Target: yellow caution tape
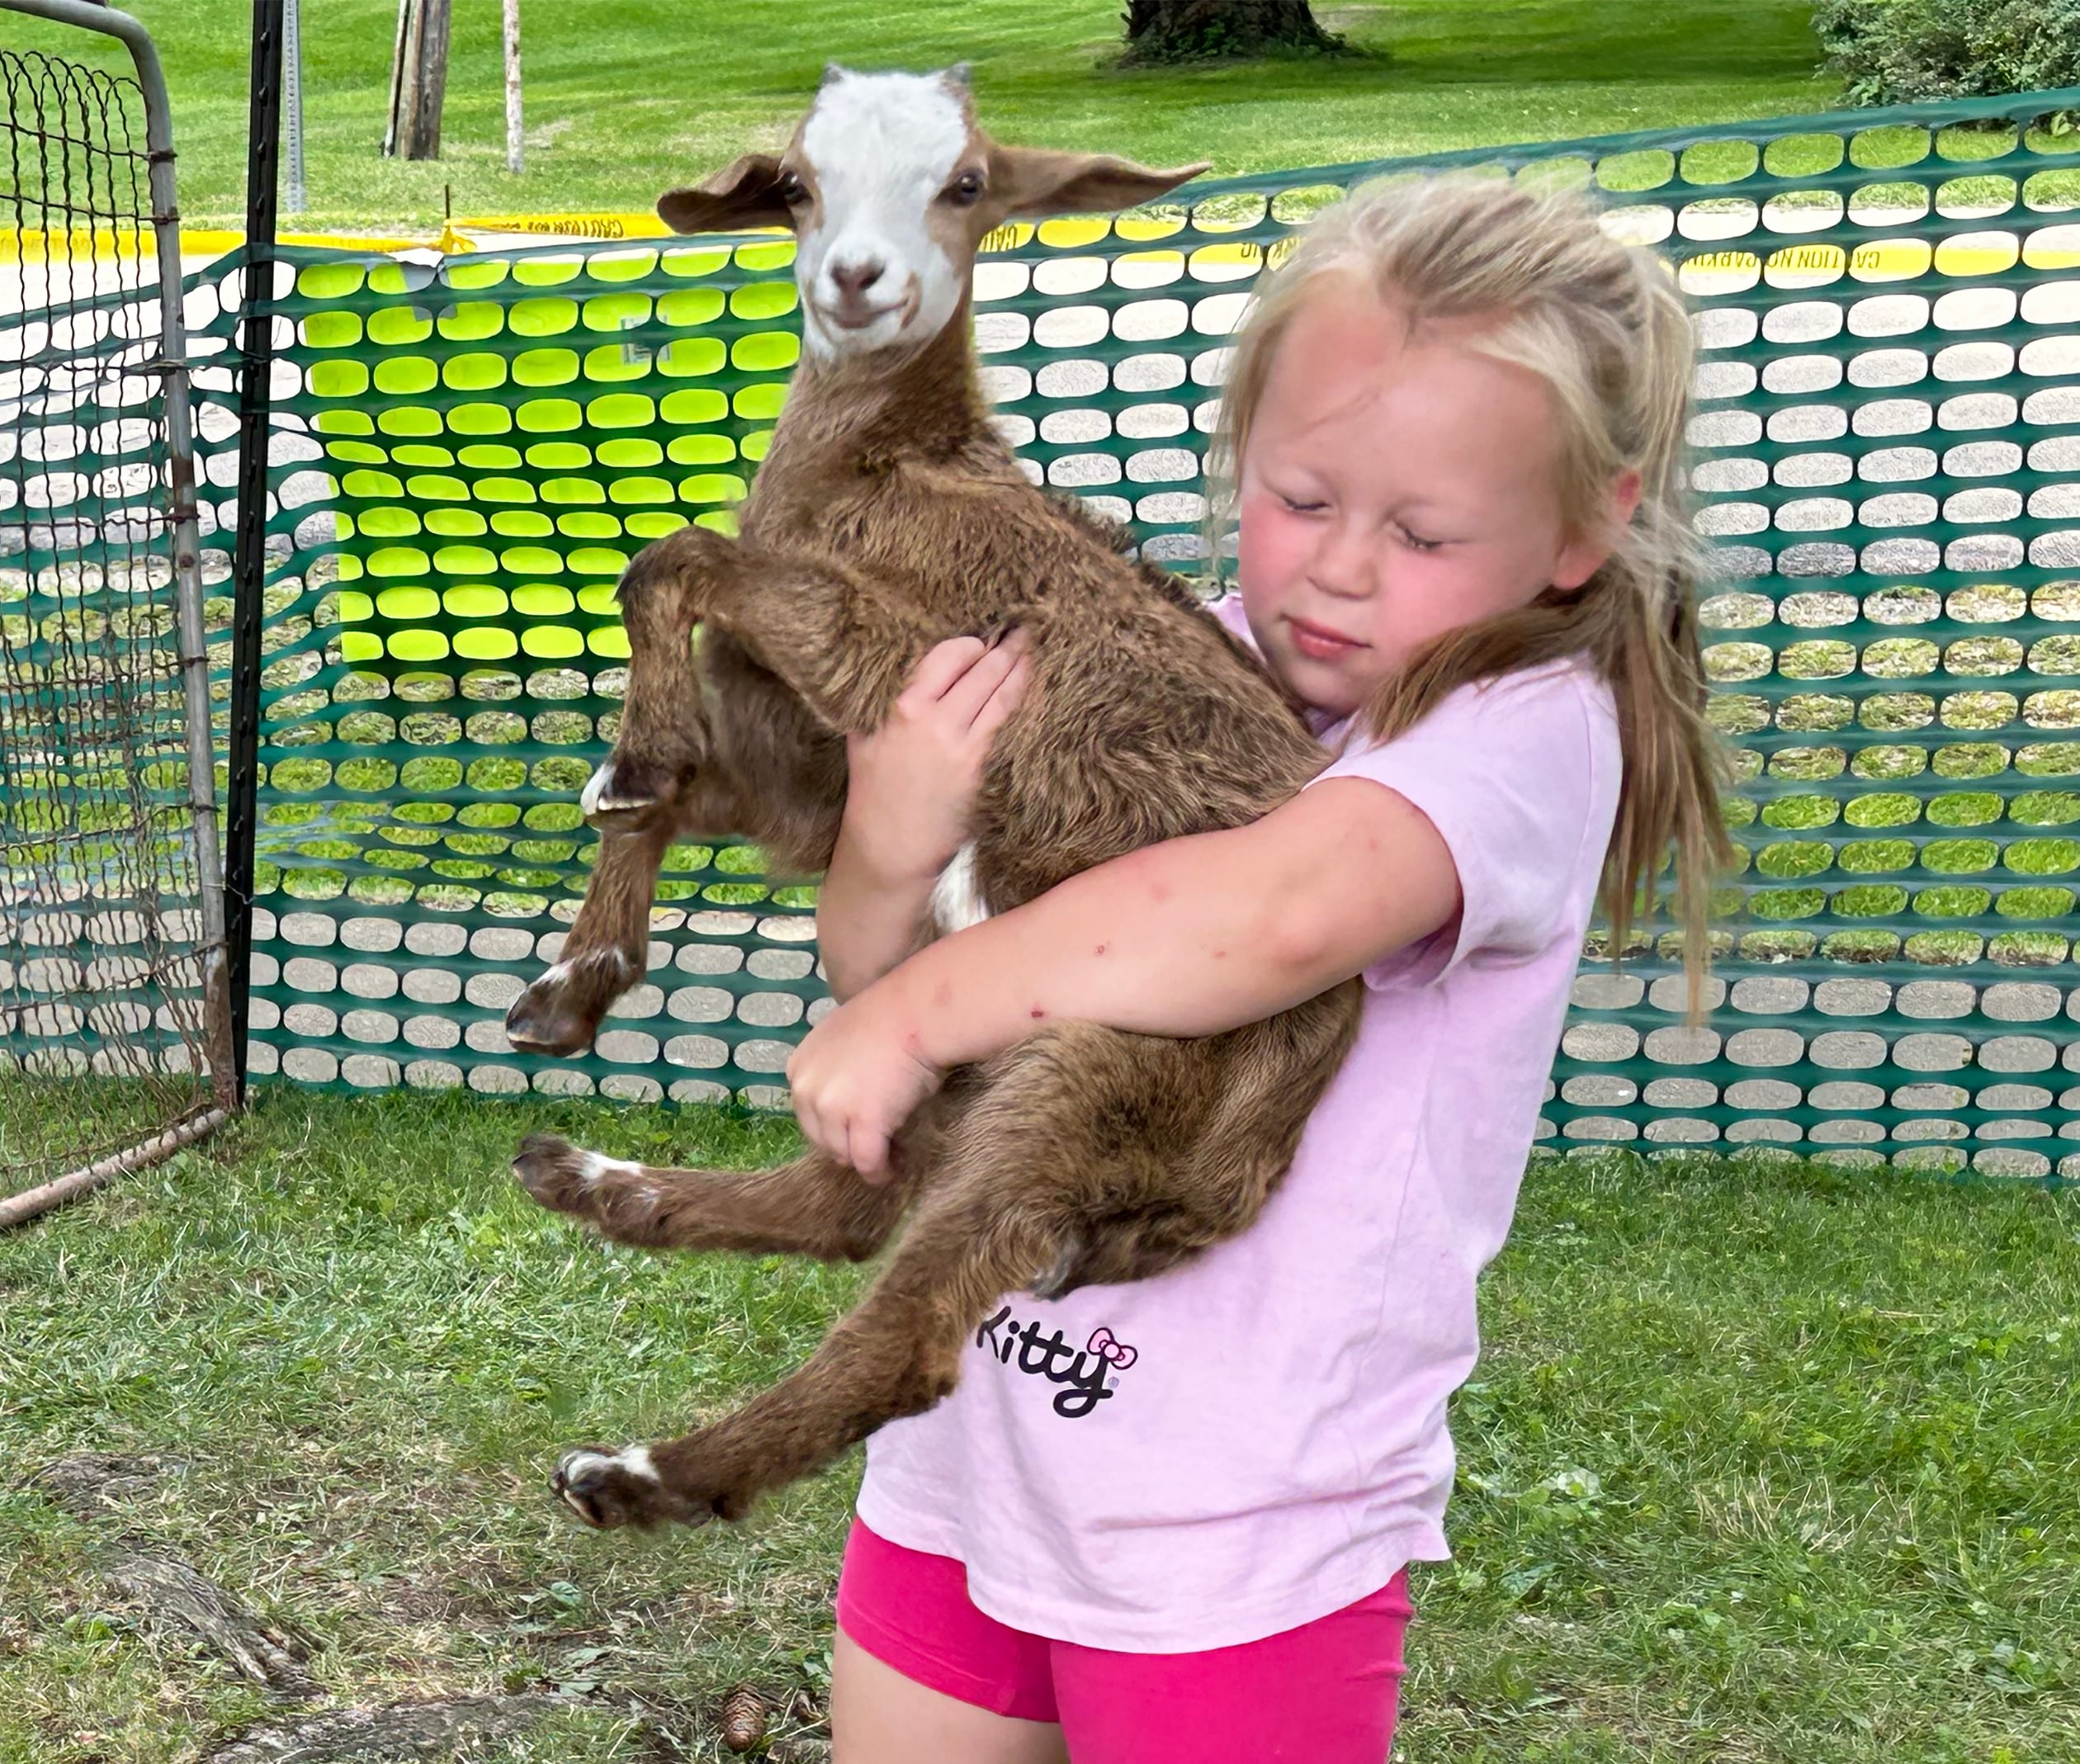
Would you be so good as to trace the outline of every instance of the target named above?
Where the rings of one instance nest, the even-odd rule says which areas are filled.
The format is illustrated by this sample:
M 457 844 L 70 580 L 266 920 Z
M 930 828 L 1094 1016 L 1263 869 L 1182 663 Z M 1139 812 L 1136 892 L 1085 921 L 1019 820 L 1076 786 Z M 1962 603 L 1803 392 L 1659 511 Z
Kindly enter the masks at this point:
M 450 223 L 451 228 L 492 233 L 547 235 L 595 239 L 651 239 L 676 236 L 654 212 L 617 212 L 598 211 L 458 217 Z
M 154 230 L 148 227 L 121 228 L 100 227 L 65 229 L 0 229 L 0 262 L 43 262 L 135 258 L 149 256 L 156 250 Z M 290 232 L 277 235 L 281 244 L 385 253 L 425 248 L 433 242 L 425 238 L 410 239 Z M 182 228 L 179 234 L 181 254 L 184 258 L 219 256 L 243 244 L 246 234 L 237 229 Z
M 1754 276 L 1766 267 L 1772 273 L 1830 276 L 1846 273 L 1861 279 L 1895 280 L 1926 273 L 1931 267 L 1945 276 L 1967 277 L 2001 273 L 2024 260 L 2032 270 L 2061 271 L 2080 267 L 2080 243 L 2020 244 L 2015 241 L 1927 240 L 1909 237 L 1865 243 L 1850 252 L 1834 245 L 1782 246 L 1765 256 L 1753 250 L 1731 249 L 1701 253 L 1682 261 L 1685 276 Z
M 409 249 L 426 249 L 435 242 L 426 238 L 369 237 L 321 234 L 283 233 L 277 234 L 278 244 L 393 253 Z M 243 233 L 217 235 L 243 244 Z

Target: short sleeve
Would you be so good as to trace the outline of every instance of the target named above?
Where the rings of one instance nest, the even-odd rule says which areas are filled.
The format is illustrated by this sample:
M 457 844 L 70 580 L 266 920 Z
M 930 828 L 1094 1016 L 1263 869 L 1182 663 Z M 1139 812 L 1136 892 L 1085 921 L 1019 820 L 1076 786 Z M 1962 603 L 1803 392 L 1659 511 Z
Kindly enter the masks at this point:
M 1416 971 L 1434 980 L 1473 958 L 1505 962 L 1534 957 L 1580 924 L 1600 874 L 1614 808 L 1619 759 L 1614 718 L 1607 688 L 1580 664 L 1562 664 L 1458 688 L 1412 729 L 1384 744 L 1352 745 L 1312 783 L 1341 777 L 1369 778 L 1402 795 L 1434 825 L 1452 855 L 1464 903 L 1456 926 L 1365 972 L 1373 986 Z
M 1239 593 L 1231 592 L 1208 603 L 1208 610 L 1222 626 L 1246 645 L 1254 653 L 1261 655 L 1244 610 L 1242 598 Z

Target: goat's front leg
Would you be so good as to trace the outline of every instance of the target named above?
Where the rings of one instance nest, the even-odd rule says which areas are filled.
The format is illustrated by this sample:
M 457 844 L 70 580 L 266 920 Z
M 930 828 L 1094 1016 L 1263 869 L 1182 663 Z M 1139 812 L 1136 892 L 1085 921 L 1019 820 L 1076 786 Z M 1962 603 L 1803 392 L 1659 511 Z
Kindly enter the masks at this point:
M 682 780 L 693 777 L 708 756 L 698 673 L 691 637 L 704 616 L 716 557 L 735 548 L 726 537 L 691 525 L 645 546 L 625 568 L 616 592 L 631 651 L 619 733 L 610 758 L 587 787 L 584 803 L 588 817 L 603 828 L 618 822 L 632 829 L 651 819 L 679 794 Z
M 586 1048 L 614 1000 L 640 980 L 646 970 L 651 908 L 664 857 L 675 841 L 686 837 L 719 838 L 745 826 L 750 816 L 743 788 L 729 768 L 711 763 L 697 682 L 683 707 L 669 797 L 639 812 L 598 812 L 596 802 L 618 769 L 611 759 L 588 786 L 582 803 L 599 826 L 601 844 L 581 905 L 555 962 L 522 992 L 508 1010 L 505 1028 L 509 1042 L 523 1051 L 562 1057 Z
M 665 694 L 676 689 L 664 669 L 676 665 L 685 646 L 674 639 L 687 621 L 713 620 L 792 691 L 825 726 L 840 735 L 880 727 L 924 650 L 949 631 L 932 629 L 923 615 L 871 575 L 834 558 L 805 551 L 738 542 L 703 528 L 688 527 L 653 544 L 631 564 L 620 588 L 631 646 L 631 700 L 638 687 L 632 661 L 640 647 L 670 654 L 654 660 L 641 682 L 647 699 L 652 679 Z M 622 744 L 658 745 L 647 708 L 631 732 L 632 703 L 625 712 Z
M 664 855 L 681 830 L 675 818 L 659 812 L 631 827 L 608 826 L 602 830 L 600 850 L 577 916 L 555 962 L 516 999 L 508 1013 L 505 1028 L 508 1041 L 524 1052 L 565 1057 L 586 1048 L 615 999 L 637 982 L 646 971 L 650 910 Z

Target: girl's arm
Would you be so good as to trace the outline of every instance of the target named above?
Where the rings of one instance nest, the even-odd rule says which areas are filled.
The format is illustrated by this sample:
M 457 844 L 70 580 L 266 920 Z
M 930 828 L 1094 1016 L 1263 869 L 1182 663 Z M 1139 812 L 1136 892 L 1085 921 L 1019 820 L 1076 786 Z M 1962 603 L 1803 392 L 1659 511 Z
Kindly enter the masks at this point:
M 1052 1019 L 1086 1019 L 1123 1029 L 1176 1036 L 1211 1034 L 1276 1014 L 1453 923 L 1460 908 L 1459 880 L 1448 847 L 1429 820 L 1399 794 L 1369 779 L 1341 777 L 1314 785 L 1255 824 L 1151 846 L 1078 875 L 1028 904 L 929 945 L 829 1017 L 801 1043 L 787 1070 L 799 1118 L 809 1137 L 865 1174 L 882 1167 L 888 1137 L 949 1066 L 988 1059 Z
M 849 795 L 847 812 L 830 863 L 819 887 L 815 914 L 819 949 L 832 996 L 844 1003 L 894 968 L 925 941 L 925 922 L 937 873 L 916 869 L 884 874 L 854 825 Z
M 1016 630 L 993 648 L 971 636 L 938 644 L 921 660 L 882 730 L 849 740 L 849 787 L 839 838 L 818 893 L 816 919 L 820 948 L 831 992 L 841 1003 L 892 969 L 925 939 L 929 898 L 938 876 L 967 836 L 969 812 L 991 740 L 1021 698 L 1029 671 L 1024 634 Z

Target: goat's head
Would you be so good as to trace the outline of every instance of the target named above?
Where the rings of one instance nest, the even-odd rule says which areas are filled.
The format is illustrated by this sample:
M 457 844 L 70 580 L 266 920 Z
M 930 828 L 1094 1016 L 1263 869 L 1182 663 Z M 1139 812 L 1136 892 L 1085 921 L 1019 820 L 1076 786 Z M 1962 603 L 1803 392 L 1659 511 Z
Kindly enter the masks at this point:
M 1113 157 L 1018 148 L 992 141 L 976 124 L 965 67 L 929 75 L 855 73 L 832 65 L 816 98 L 782 154 L 749 154 L 697 186 L 668 192 L 657 204 L 659 215 L 680 233 L 786 225 L 797 234 L 805 343 L 812 357 L 826 361 L 929 341 L 962 309 L 976 248 L 987 232 L 1009 217 L 1116 210 L 1151 201 L 1207 168 L 1204 163 L 1158 171 Z

